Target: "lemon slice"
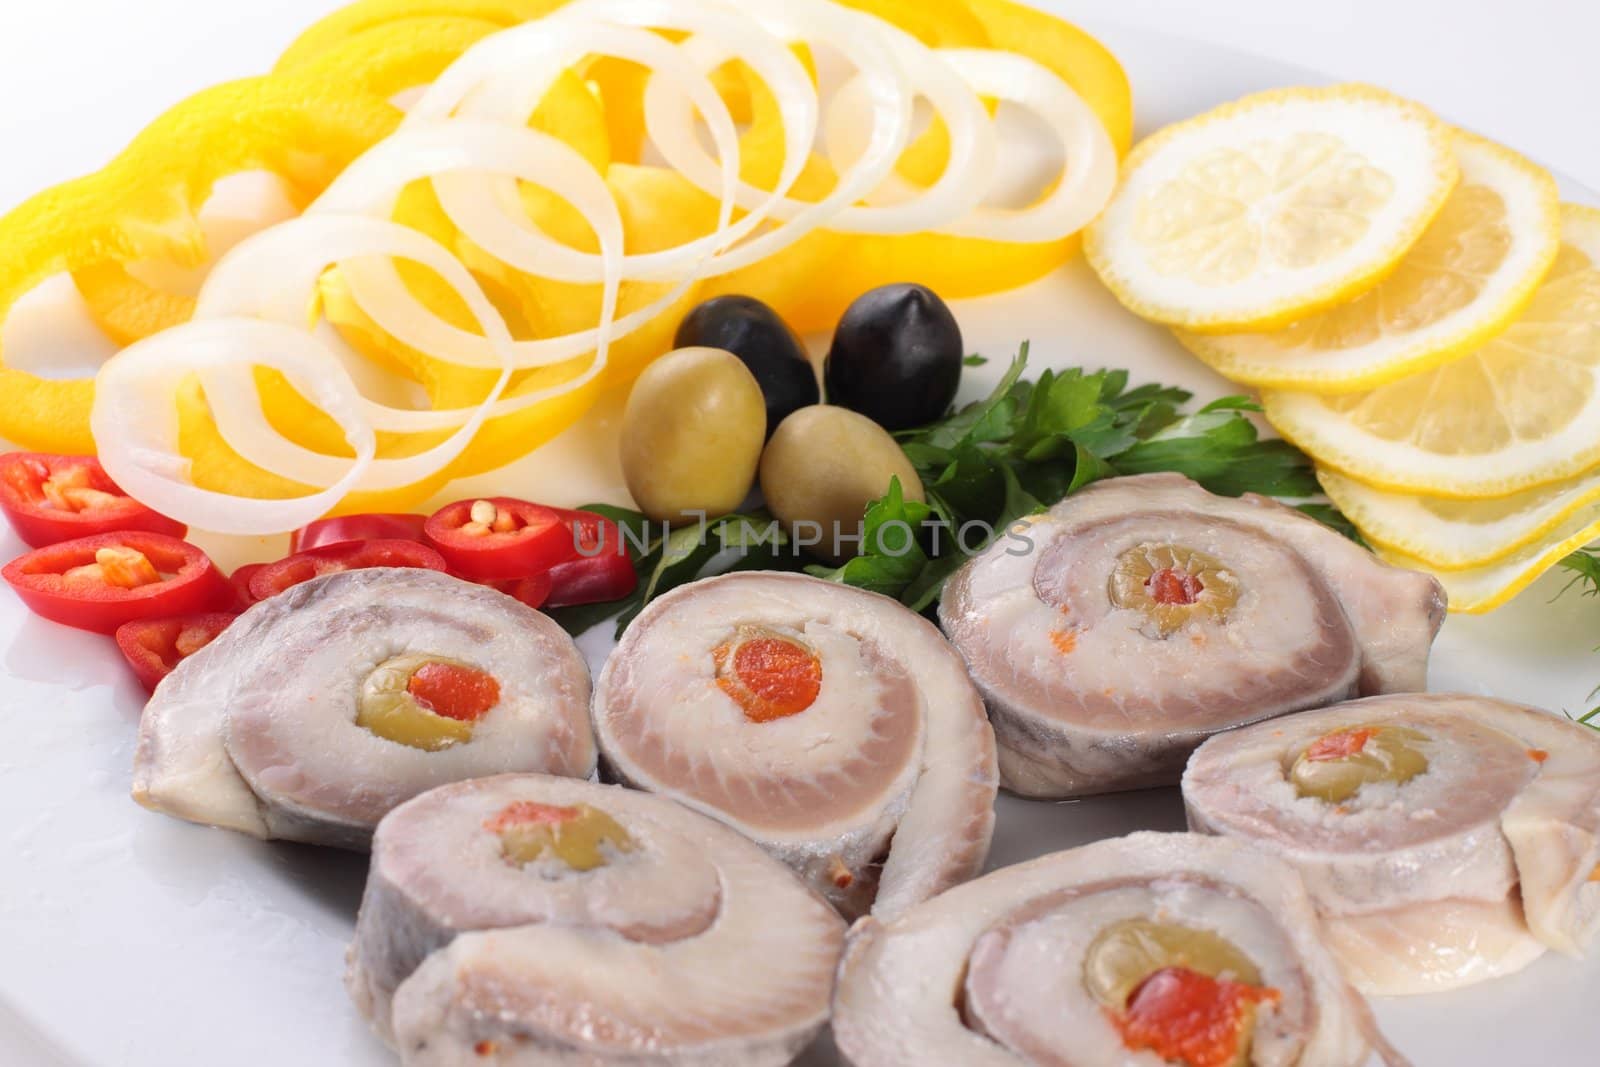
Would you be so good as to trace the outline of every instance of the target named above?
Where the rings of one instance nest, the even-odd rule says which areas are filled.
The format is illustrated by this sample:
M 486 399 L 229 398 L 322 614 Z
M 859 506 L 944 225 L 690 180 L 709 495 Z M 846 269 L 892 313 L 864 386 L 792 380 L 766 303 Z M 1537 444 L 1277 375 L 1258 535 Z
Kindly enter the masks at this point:
M 1460 500 L 1378 490 L 1324 468 L 1317 475 L 1327 495 L 1372 544 L 1426 560 L 1431 566 L 1443 569 L 1465 569 L 1493 562 L 1542 537 L 1582 508 L 1600 501 L 1600 468 L 1574 478 L 1500 497 L 1475 500 Z
M 1434 573 L 1445 589 L 1451 611 L 1472 614 L 1486 613 L 1504 604 L 1569 554 L 1600 537 L 1600 504 L 1589 504 L 1579 509 L 1538 539 L 1495 561 L 1473 568 L 1454 570 L 1439 568 L 1411 555 L 1379 548 L 1378 555 L 1399 566 Z
M 1462 178 L 1424 233 L 1383 281 L 1349 301 L 1274 331 L 1209 335 L 1177 330 L 1179 342 L 1226 377 L 1251 386 L 1337 393 L 1367 389 L 1447 361 L 1481 344 L 1508 326 L 1525 306 L 1556 255 L 1561 240 L 1558 185 L 1547 171 L 1508 149 L 1474 135 L 1458 132 L 1454 144 Z
M 1454 361 L 1365 392 L 1325 396 L 1306 392 L 1268 391 L 1261 396 L 1266 415 L 1279 432 L 1324 464 L 1375 487 L 1457 498 L 1496 497 L 1575 476 L 1600 463 L 1600 210 L 1562 205 L 1562 249 L 1521 316 L 1499 336 Z
M 1142 317 L 1202 332 L 1274 329 L 1366 290 L 1392 268 L 1441 208 L 1459 175 L 1449 128 L 1421 106 L 1368 86 L 1338 86 L 1279 90 L 1253 95 L 1164 129 L 1139 144 L 1125 162 L 1121 189 L 1086 234 L 1086 257 L 1105 283 L 1125 305 Z

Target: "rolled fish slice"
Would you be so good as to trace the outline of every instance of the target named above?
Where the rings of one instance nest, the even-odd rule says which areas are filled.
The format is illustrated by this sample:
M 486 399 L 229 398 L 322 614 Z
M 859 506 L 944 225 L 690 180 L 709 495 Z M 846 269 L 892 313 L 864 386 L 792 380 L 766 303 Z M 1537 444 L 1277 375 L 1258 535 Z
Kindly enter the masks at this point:
M 987 701 L 998 742 L 1002 784 L 1023 795 L 1061 797 L 1176 783 L 1187 755 L 1205 738 L 1221 730 L 1347 699 L 1362 691 L 1419 688 L 1425 681 L 1428 652 L 1443 615 L 1443 599 L 1433 578 L 1389 567 L 1311 518 L 1261 498 L 1221 499 L 1177 474 L 1111 478 L 1070 496 L 1046 514 L 1023 520 L 960 570 L 945 588 L 939 618 Z
M 596 751 L 586 712 L 590 686 L 586 664 L 570 638 L 551 619 L 495 591 L 428 570 L 379 568 L 332 574 L 303 583 L 252 607 L 212 643 L 185 661 L 158 686 L 141 718 L 132 795 L 142 805 L 177 817 L 263 837 L 365 849 L 376 824 L 390 809 L 425 790 L 453 781 L 511 771 L 536 771 L 587 778 L 595 768 Z M 442 694 L 426 684 L 442 677 L 447 685 Z
M 784 866 L 732 830 L 666 799 L 615 787 L 540 775 L 505 775 L 441 787 L 400 806 L 381 822 L 374 840 L 372 865 L 349 956 L 347 984 L 360 1010 L 408 1065 L 491 1063 L 502 1065 L 677 1065 L 681 1067 L 759 1067 L 789 1063 L 825 1024 L 844 923 Z
M 893 600 L 862 590 L 799 575 L 745 571 L 695 582 L 659 598 L 633 622 L 602 672 L 596 687 L 594 724 L 605 764 L 622 781 L 672 797 L 733 826 L 785 861 L 847 916 L 894 913 L 978 873 L 992 836 L 996 776 L 994 743 L 982 703 L 959 658 L 930 623 Z
M 1212 738 L 1194 754 L 1182 783 L 1191 829 L 1235 837 L 1281 856 L 1300 871 L 1323 919 L 1327 939 L 1358 986 L 1372 993 L 1401 994 L 1448 990 L 1518 970 L 1549 947 L 1577 956 L 1600 935 L 1600 735 L 1540 710 L 1488 698 L 1443 693 L 1374 697 Z
M 1316 938 L 1314 912 L 1296 875 L 1285 865 L 1235 842 L 1192 835 L 1140 832 L 1004 868 L 919 905 L 887 923 L 868 918 L 852 927 L 835 994 L 833 1030 L 839 1050 L 853 1067 L 916 1064 L 931 1067 L 1005 1067 L 1024 1064 L 1070 1067 L 1156 1067 L 1173 1062 L 1227 1065 L 1246 1060 L 1257 1067 L 1359 1067 L 1375 1048 L 1390 1065 L 1404 1062 L 1377 1034 L 1365 1003 L 1346 983 L 1332 957 Z M 1187 991 L 1193 1014 L 1163 1009 L 1162 997 L 1175 987 Z
M 1429 652 L 1446 613 L 1443 588 L 1432 575 L 1387 564 L 1372 553 L 1296 509 L 1252 492 L 1236 498 L 1217 496 L 1179 473 L 1156 473 L 1099 482 L 1053 506 L 1051 515 L 1085 521 L 1116 515 L 1129 507 L 1181 510 L 1201 518 L 1231 521 L 1254 528 L 1294 549 L 1336 594 L 1349 619 L 1361 650 L 1360 696 L 1426 690 Z

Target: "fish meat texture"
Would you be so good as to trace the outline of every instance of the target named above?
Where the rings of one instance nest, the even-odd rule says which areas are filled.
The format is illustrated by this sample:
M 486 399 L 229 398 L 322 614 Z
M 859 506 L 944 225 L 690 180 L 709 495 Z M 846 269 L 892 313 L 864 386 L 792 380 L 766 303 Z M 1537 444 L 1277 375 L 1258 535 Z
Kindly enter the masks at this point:
M 535 774 L 513 774 L 445 785 L 403 804 L 381 821 L 374 839 L 372 864 L 348 960 L 347 985 L 359 1009 L 407 1065 L 447 1067 L 464 1064 L 701 1067 L 774 1067 L 791 1062 L 827 1022 L 834 967 L 843 946 L 844 924 L 832 909 L 779 862 L 735 832 L 668 799 L 609 785 Z M 627 836 L 624 844 L 606 849 L 600 866 L 576 870 L 554 855 L 512 864 L 494 827 L 496 815 L 526 805 L 601 811 Z
M 891 598 L 802 575 L 742 571 L 685 585 L 656 600 L 632 623 L 596 681 L 594 721 L 605 770 L 626 783 L 666 795 L 732 825 L 782 859 L 846 915 L 894 914 L 979 872 L 992 836 L 997 778 L 993 735 L 980 698 L 959 658 L 933 625 Z M 808 686 L 799 711 L 763 718 L 759 701 L 737 699 L 749 680 L 732 676 L 744 647 L 786 658 L 784 685 Z
M 1194 753 L 1182 782 L 1190 829 L 1238 838 L 1283 858 L 1299 870 L 1326 924 L 1329 940 L 1361 989 L 1380 994 L 1424 993 L 1463 986 L 1522 968 L 1547 947 L 1579 956 L 1600 936 L 1600 735 L 1542 710 L 1485 697 L 1448 694 L 1405 694 L 1363 699 L 1217 736 Z M 1384 730 L 1402 730 L 1405 745 L 1424 760 L 1402 779 L 1390 776 L 1362 782 L 1353 794 L 1336 801 L 1300 790 L 1291 772 L 1325 737 L 1381 736 Z
M 856 1067 L 1006 1067 L 1023 1064 L 1057 1067 L 1159 1067 L 1168 1061 L 1147 1048 L 1131 1047 L 1093 986 L 1102 938 L 1130 923 L 1166 924 L 1227 940 L 1255 970 L 1274 997 L 1257 1005 L 1249 1028 L 1249 1063 L 1259 1067 L 1359 1067 L 1375 1049 L 1389 1065 L 1406 1062 L 1378 1034 L 1365 1001 L 1351 989 L 1315 933 L 1315 913 L 1295 873 L 1283 863 L 1236 842 L 1196 835 L 1138 832 L 1000 869 L 911 909 L 892 921 L 863 918 L 850 931 L 834 997 L 833 1035 L 845 1060 Z
M 1423 688 L 1428 654 L 1444 613 L 1443 595 L 1433 577 L 1391 567 L 1309 517 L 1261 497 L 1217 498 L 1178 474 L 1109 478 L 1068 497 L 1045 514 L 1024 519 L 963 567 L 946 585 L 938 616 L 984 696 L 996 734 L 1003 787 L 1024 796 L 1058 798 L 1176 783 L 1189 753 L 1212 733 L 1369 693 Z
M 1430 649 L 1446 614 L 1446 599 L 1442 586 L 1432 575 L 1387 564 L 1369 551 L 1306 514 L 1269 497 L 1251 493 L 1235 498 L 1214 495 L 1179 473 L 1156 473 L 1100 481 L 1054 505 L 1050 514 L 1085 521 L 1118 515 L 1133 505 L 1153 509 L 1177 509 L 1202 518 L 1231 521 L 1254 528 L 1294 549 L 1335 593 L 1355 631 L 1362 655 L 1359 695 L 1425 691 Z
M 452 781 L 511 771 L 538 771 L 578 777 L 592 776 L 598 759 L 587 710 L 591 687 L 586 664 L 572 640 L 549 618 L 491 589 L 427 570 L 378 568 L 332 574 L 300 584 L 249 609 L 213 642 L 185 660 L 157 687 L 141 717 L 133 774 L 133 796 L 141 805 L 176 817 L 254 835 L 364 850 L 379 819 L 393 807 L 423 791 Z M 403 656 L 439 656 L 485 671 L 498 682 L 498 701 L 473 725 L 469 739 L 432 752 L 388 739 L 356 723 L 363 688 L 381 666 Z

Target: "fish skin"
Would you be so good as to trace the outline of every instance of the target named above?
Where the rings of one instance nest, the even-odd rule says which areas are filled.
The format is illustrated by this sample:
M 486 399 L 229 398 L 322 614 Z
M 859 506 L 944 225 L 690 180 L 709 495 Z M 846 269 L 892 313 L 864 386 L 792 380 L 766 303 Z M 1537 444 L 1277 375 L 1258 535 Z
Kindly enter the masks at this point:
M 1403 993 L 1454 988 L 1521 968 L 1545 946 L 1579 956 L 1600 939 L 1600 883 L 1588 880 L 1600 858 L 1600 735 L 1536 708 L 1490 698 L 1455 694 L 1399 694 L 1359 700 L 1211 739 L 1194 754 L 1182 784 L 1191 829 L 1236 837 L 1281 856 L 1301 871 L 1340 955 L 1370 992 Z M 1385 724 L 1414 728 L 1428 736 L 1429 771 L 1404 786 L 1367 787 L 1331 815 L 1319 801 L 1293 797 L 1282 770 L 1301 747 L 1334 730 Z M 1427 953 L 1431 921 L 1439 959 Z
M 427 570 L 378 568 L 325 575 L 253 606 L 214 641 L 186 660 L 158 686 L 142 716 L 134 763 L 133 795 L 142 805 L 180 818 L 255 835 L 365 850 L 378 819 L 394 805 L 435 784 L 507 770 L 548 770 L 584 777 L 592 775 L 597 755 L 587 717 L 589 682 L 586 664 L 572 641 L 548 618 L 495 591 Z M 486 665 L 502 681 L 502 701 L 479 722 L 472 741 L 429 754 L 384 740 L 355 725 L 355 695 L 368 669 L 392 655 L 422 649 Z
M 1159 1064 L 1151 1055 L 1130 1053 L 1081 982 L 1081 948 L 1102 926 L 1082 912 L 1110 901 L 1106 922 L 1142 912 L 1181 920 L 1197 913 L 1228 916 L 1223 936 L 1254 941 L 1266 984 L 1282 984 L 1294 1010 L 1263 1022 L 1262 1064 L 1303 1067 L 1359 1067 L 1374 1049 L 1391 1065 L 1406 1062 L 1378 1036 L 1365 1003 L 1347 984 L 1316 936 L 1312 907 L 1293 871 L 1272 858 L 1231 841 L 1194 835 L 1142 832 L 1050 855 L 993 872 L 910 909 L 893 921 L 863 918 L 850 929 L 834 995 L 834 1036 L 845 1061 L 855 1067 L 1010 1067 L 1022 1064 L 1087 1067 Z M 1007 951 L 1045 951 L 1056 965 L 1022 968 L 1029 980 L 1000 986 Z M 1071 1027 L 1071 1038 L 1038 1044 L 1027 1041 L 1028 1026 L 1051 1027 L 1058 1022 Z M 971 1018 L 974 997 L 985 1002 Z
M 988 853 L 998 777 L 993 736 L 982 702 L 959 658 L 932 624 L 886 596 L 787 572 L 738 572 L 685 585 L 654 601 L 632 624 L 597 680 L 593 713 L 605 768 L 616 779 L 666 795 L 738 828 L 787 863 L 845 915 L 892 914 L 978 873 Z M 711 651 L 737 625 L 763 625 L 796 632 L 823 655 L 823 689 L 812 707 L 787 719 L 753 725 L 714 684 Z M 806 802 L 789 801 L 782 817 L 772 812 L 771 780 L 788 776 Z M 840 864 L 853 875 L 849 887 L 840 888 L 831 877 Z M 860 715 L 861 693 L 873 692 L 869 716 Z M 838 669 L 860 685 L 838 683 Z
M 835 963 L 843 947 L 844 924 L 826 903 L 757 845 L 717 822 L 661 797 L 611 786 L 540 775 L 505 775 L 440 787 L 396 809 L 378 828 L 372 876 L 358 921 L 347 980 L 357 1004 L 407 1065 L 483 1064 L 489 1048 L 497 1065 L 645 1065 L 708 1067 L 787 1064 L 826 1024 Z M 589 804 L 616 819 L 634 845 L 591 871 L 520 870 L 502 861 L 497 838 L 483 827 L 486 814 L 523 799 L 555 805 Z M 420 835 L 430 840 L 423 852 L 459 857 L 456 867 L 416 862 L 396 868 Z M 395 895 L 405 898 L 403 908 L 428 915 L 423 931 L 392 926 Z M 662 924 L 669 912 L 683 922 Z
M 1343 539 L 1298 513 L 1214 497 L 1177 475 L 1111 479 L 1082 490 L 1043 515 L 1030 517 L 966 564 L 946 585 L 938 617 L 985 697 L 998 741 L 1002 784 L 1022 796 L 1054 798 L 1175 784 L 1190 751 L 1216 731 L 1346 699 L 1357 694 L 1370 656 L 1325 570 L 1275 532 L 1282 526 L 1300 540 Z M 1222 560 L 1239 582 L 1239 599 L 1224 621 L 1198 620 L 1162 639 L 1149 635 L 1136 611 L 1117 608 L 1104 591 L 1118 553 L 1152 541 L 1184 544 Z M 1411 576 L 1373 561 L 1371 574 L 1416 586 Z M 1426 630 L 1421 669 L 1435 625 L 1419 610 L 1417 635 Z M 1073 634 L 1072 648 L 1053 647 L 1057 630 Z

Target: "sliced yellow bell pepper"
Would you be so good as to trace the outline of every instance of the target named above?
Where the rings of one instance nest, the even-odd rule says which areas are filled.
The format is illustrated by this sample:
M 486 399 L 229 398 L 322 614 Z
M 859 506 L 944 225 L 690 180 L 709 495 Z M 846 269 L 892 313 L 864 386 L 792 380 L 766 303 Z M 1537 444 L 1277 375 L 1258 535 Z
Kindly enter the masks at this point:
M 885 236 L 842 235 L 818 231 L 758 267 L 710 281 L 706 294 L 744 292 L 773 302 L 796 329 L 807 331 L 831 330 L 846 307 L 865 290 L 890 282 L 917 281 L 952 299 L 1008 290 L 1035 280 L 1069 260 L 1079 246 L 1077 235 L 1056 242 L 1024 244 L 929 234 Z M 889 19 L 935 47 L 994 47 L 1028 56 L 1055 72 L 1072 86 L 1103 121 L 1120 156 L 1126 152 L 1132 137 L 1131 95 L 1126 77 L 1115 57 L 1089 35 L 1065 21 L 1007 0 L 842 0 Z M 936 177 L 948 154 L 948 140 L 937 123 L 903 156 L 898 168 L 904 176 Z M 808 279 L 805 285 L 792 284 L 799 275 Z
M 471 45 L 502 27 L 492 22 L 453 18 L 420 18 L 378 27 L 344 41 L 323 54 L 309 57 L 294 68 L 292 77 L 311 81 L 341 96 L 351 92 L 385 101 L 405 90 L 429 82 Z M 117 343 L 126 345 L 191 318 L 195 302 L 191 295 L 138 279 L 120 261 L 106 260 L 74 272 L 74 281 L 94 321 Z M 301 205 L 323 190 L 317 188 L 292 190 Z
M 72 270 L 113 332 L 131 340 L 189 316 L 182 300 L 136 281 L 121 265 L 146 258 L 192 266 L 205 257 L 196 214 L 217 177 L 245 170 L 274 170 L 301 204 L 317 194 L 349 160 L 391 129 L 399 116 L 383 100 L 432 76 L 484 34 L 554 11 L 562 0 L 360 0 L 310 28 L 280 59 L 277 75 L 210 89 L 163 116 L 105 171 L 37 197 L 0 222 L 0 312 L 49 274 Z M 1040 276 L 1072 255 L 1075 240 L 1029 245 L 923 235 L 874 238 L 819 230 L 765 262 L 692 287 L 670 309 L 614 346 L 606 373 L 572 392 L 491 421 L 454 465 L 424 483 L 388 493 L 353 495 L 338 510 L 407 508 L 437 491 L 446 480 L 492 469 L 525 455 L 576 421 L 603 390 L 625 382 L 668 347 L 682 312 L 716 292 L 744 292 L 767 300 L 800 329 L 825 328 L 862 290 L 891 281 L 920 280 L 953 297 L 1005 289 Z M 718 204 L 673 171 L 633 165 L 642 140 L 642 68 L 602 58 L 565 75 L 531 122 L 576 146 L 605 173 L 618 199 L 630 253 L 671 247 L 712 231 Z M 894 22 L 930 46 L 1002 47 L 1032 56 L 1066 78 L 1104 121 L 1120 153 L 1131 138 L 1131 109 L 1122 69 L 1095 41 L 1067 23 L 1005 0 L 846 0 Z M 472 267 L 519 337 L 549 336 L 591 328 L 599 314 L 600 286 L 559 283 L 522 274 L 483 254 L 450 226 L 425 182 L 404 193 L 396 217 L 441 240 Z M 320 291 L 325 312 L 355 345 L 386 369 L 419 382 L 434 408 L 468 407 L 480 401 L 496 374 L 443 362 L 402 346 L 360 313 L 334 270 Z M 11 402 L 0 409 L 0 432 L 32 447 L 86 452 L 92 383 L 48 381 L 0 365 L 0 387 Z M 191 458 L 197 483 L 259 497 L 298 495 L 311 489 L 249 465 L 222 441 L 195 382 L 179 398 L 182 450 Z M 783 128 L 771 91 L 741 63 L 715 72 L 718 89 L 740 123 L 744 178 L 769 187 L 783 166 Z M 330 455 L 350 454 L 337 427 L 273 371 L 256 375 L 270 421 L 290 439 Z M 524 202 L 536 225 L 576 248 L 594 250 L 594 236 L 572 209 L 536 187 L 524 186 Z M 897 165 L 901 174 L 918 183 L 936 179 L 948 154 L 948 134 L 937 121 L 912 143 Z M 464 306 L 436 277 L 401 264 L 402 276 L 423 302 L 457 325 L 471 325 Z M 508 394 L 513 397 L 571 380 L 588 364 L 583 358 L 517 375 Z M 811 158 L 792 196 L 807 200 L 824 196 L 836 179 L 824 159 Z M 380 455 L 409 455 L 442 439 L 443 432 L 380 436 Z M 657 300 L 665 286 L 627 282 L 620 313 Z M 219 128 L 237 134 L 220 154 L 208 150 Z
M 251 498 L 276 499 L 310 494 L 318 488 L 273 474 L 245 461 L 224 441 L 211 415 L 198 380 L 192 380 L 181 389 L 176 399 L 179 419 L 178 449 L 190 462 L 190 477 L 196 485 Z M 332 510 L 333 515 L 378 511 L 410 511 L 424 502 L 448 481 L 448 473 L 442 471 L 421 482 L 390 491 L 353 493 Z M 260 371 L 256 382 L 264 388 L 263 407 L 278 413 L 272 420 L 281 430 L 283 413 L 292 411 L 291 400 L 299 397 L 276 372 Z M 331 422 L 326 414 L 307 404 L 302 414 L 315 420 Z M 330 454 L 349 454 L 340 437 L 340 449 L 329 449 Z
M 274 66 L 275 73 L 291 70 L 342 46 L 355 37 L 408 20 L 423 19 L 459 19 L 486 22 L 504 28 L 545 15 L 563 5 L 567 0 L 356 0 L 313 24 L 291 43 Z
M 500 467 L 526 454 L 575 422 L 606 387 L 632 379 L 648 362 L 670 348 L 678 321 L 698 299 L 697 287 L 692 286 L 666 310 L 612 346 L 605 373 L 576 390 L 490 422 L 451 468 L 450 477 L 463 477 Z M 521 315 L 509 315 L 518 336 L 553 336 L 592 328 L 599 317 L 600 286 L 554 282 L 521 274 L 471 248 L 450 226 L 427 187 L 414 187 L 403 196 L 395 217 L 447 244 L 478 272 L 488 292 L 512 301 Z M 613 164 L 606 173 L 622 217 L 627 252 L 659 252 L 714 231 L 718 204 L 675 172 L 657 167 Z M 396 342 L 359 309 L 335 276 L 329 275 L 322 289 L 324 312 L 356 349 L 374 358 L 411 368 L 436 409 L 467 407 L 479 402 L 495 378 L 495 372 L 449 364 Z M 595 238 L 582 219 L 542 190 L 528 188 L 523 196 L 533 221 L 549 235 L 579 250 L 595 251 Z M 402 275 L 420 301 L 452 324 L 468 329 L 471 320 L 459 299 L 423 271 L 407 271 L 402 264 Z M 557 365 L 519 373 L 506 395 L 513 398 L 572 380 L 586 368 L 593 355 L 584 355 Z M 666 284 L 629 282 L 619 292 L 619 315 L 646 305 L 672 288 Z M 338 433 L 330 424 L 325 430 L 329 443 Z
M 932 235 L 864 236 L 815 232 L 770 260 L 709 282 L 706 293 L 745 292 L 773 303 L 798 329 L 829 329 L 845 306 L 864 290 L 894 280 L 918 280 L 951 297 L 974 296 L 1016 287 L 1049 272 L 1071 257 L 1077 246 L 1076 237 L 1050 243 L 1013 243 Z M 1101 118 L 1120 154 L 1131 141 L 1132 114 L 1127 80 L 1116 60 L 1098 42 L 1071 24 L 1009 0 L 843 0 L 849 5 L 890 21 L 931 47 L 997 47 L 1034 58 L 1066 79 Z M 718 85 L 737 120 L 751 123 L 742 140 L 745 179 L 770 186 L 782 164 L 782 127 L 767 90 L 737 63 L 717 72 Z M 362 0 L 310 30 L 303 40 L 311 42 L 372 25 L 378 20 L 446 10 L 512 22 L 546 13 L 556 4 L 506 0 Z M 614 161 L 637 161 L 643 141 L 642 94 L 646 71 L 635 64 L 601 57 L 582 71 L 603 101 Z M 900 174 L 921 184 L 935 179 L 948 157 L 948 133 L 937 120 L 914 141 L 897 164 Z M 800 199 L 824 195 L 831 172 L 814 160 L 807 168 L 808 189 L 793 191 Z
M 61 273 L 83 271 L 108 262 L 164 259 L 187 267 L 203 260 L 203 240 L 196 213 L 220 177 L 249 170 L 271 170 L 301 195 L 324 185 L 359 153 L 391 131 L 400 115 L 384 102 L 304 80 L 261 77 L 227 83 L 193 95 L 156 120 L 103 170 L 36 195 L 0 220 L 0 322 L 20 298 L 47 279 Z M 49 380 L 5 364 L 0 356 L 0 435 L 27 447 L 56 452 L 93 452 L 88 419 L 93 397 L 92 379 Z
M 467 408 L 478 404 L 499 375 L 494 371 L 451 364 L 401 344 L 372 323 L 356 306 L 336 268 L 326 273 L 318 290 L 323 313 L 358 351 L 391 373 L 419 382 L 433 409 Z M 428 498 L 461 469 L 486 470 L 499 466 L 535 447 L 534 434 L 552 436 L 582 415 L 602 386 L 597 382 L 516 415 L 489 422 L 453 467 L 422 483 L 379 494 L 355 494 L 336 510 L 407 509 Z M 193 402 L 181 411 L 185 455 L 191 456 L 196 484 L 241 487 L 235 490 L 252 496 L 273 497 L 304 494 L 310 489 L 255 467 L 234 452 L 221 437 L 202 404 Z M 529 125 L 564 140 L 600 170 L 610 153 L 600 106 L 581 80 L 569 72 L 559 77 L 531 117 Z M 331 455 L 351 455 L 338 424 L 299 394 L 279 373 L 262 370 L 255 376 L 268 420 L 278 432 L 306 448 Z M 417 182 L 402 191 L 395 219 L 430 236 L 469 262 L 470 245 L 443 214 L 428 182 Z M 476 324 L 462 299 L 432 271 L 404 261 L 396 265 L 403 279 L 424 304 L 458 327 L 474 330 Z M 379 433 L 379 457 L 414 455 L 446 438 L 448 430 L 414 434 Z M 569 380 L 582 371 L 585 360 L 517 375 L 507 396 L 515 396 Z M 478 280 L 498 306 L 516 337 L 532 336 L 520 302 L 492 277 L 480 276 Z M 398 23 L 366 32 L 324 54 L 331 58 L 353 45 L 407 24 Z M 323 62 L 316 58 L 293 74 Z

